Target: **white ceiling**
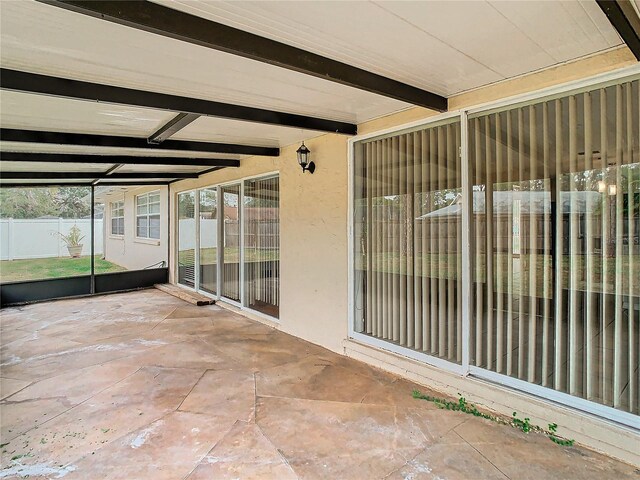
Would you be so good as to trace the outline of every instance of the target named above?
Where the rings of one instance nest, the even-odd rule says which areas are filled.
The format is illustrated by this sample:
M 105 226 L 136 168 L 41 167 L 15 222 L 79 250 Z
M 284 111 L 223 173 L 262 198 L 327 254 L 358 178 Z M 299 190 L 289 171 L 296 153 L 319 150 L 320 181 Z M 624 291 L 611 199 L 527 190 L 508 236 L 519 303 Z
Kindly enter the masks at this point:
M 109 164 L 74 163 L 66 163 L 54 164 L 47 162 L 31 162 L 9 161 L 2 161 L 0 164 L 0 171 L 14 172 L 49 172 L 53 171 L 60 172 L 91 172 L 102 173 L 114 165 Z
M 247 144 L 274 147 L 298 143 L 302 141 L 322 134 L 322 132 L 255 123 L 223 119 L 211 117 L 200 117 L 170 138 L 177 140 L 184 140 L 222 142 L 249 145 Z
M 118 168 L 116 172 L 119 173 L 161 172 L 170 173 L 176 172 L 183 173 L 195 173 L 200 171 L 209 169 L 214 167 L 206 167 L 182 165 L 183 166 L 167 165 L 139 165 L 125 164 Z
M 203 152 L 204 153 L 197 152 L 166 150 L 137 149 L 131 148 L 101 147 L 74 145 L 67 145 L 45 144 L 16 142 L 0 141 L 0 150 L 6 152 L 59 153 L 97 155 L 124 155 L 154 157 L 174 157 L 197 158 L 232 159 L 239 159 L 246 158 L 246 156 L 231 154 L 222 154 Z
M 356 1 L 251 1 L 155 0 L 163 5 L 235 27 L 347 63 L 447 96 L 584 56 L 619 45 L 622 41 L 595 1 Z
M 405 108 L 407 104 L 287 70 L 130 28 L 32 1 L 26 0 L 18 2 L 0 2 L 0 27 L 2 43 L 0 58 L 3 67 L 145 90 L 212 100 L 351 122 L 359 122 Z
M 384 1 L 245 1 L 163 0 L 158 3 L 342 61 L 445 96 L 449 96 L 619 46 L 623 42 L 594 1 L 434 1 L 406 2 Z M 408 108 L 409 104 L 255 61 L 144 32 L 30 0 L 0 2 L 0 63 L 2 67 L 119 86 L 244 105 L 354 123 L 359 123 Z M 147 137 L 177 113 L 2 91 L 0 95 L 0 126 L 10 128 Z M 202 116 L 171 138 L 180 139 L 283 147 L 320 134 L 320 132 Z M 6 151 L 71 152 L 114 154 L 145 154 L 141 150 L 40 145 L 22 145 L 2 141 L 0 148 Z M 146 155 L 190 155 L 184 152 L 153 151 Z M 236 158 L 240 155 L 196 154 L 203 157 Z

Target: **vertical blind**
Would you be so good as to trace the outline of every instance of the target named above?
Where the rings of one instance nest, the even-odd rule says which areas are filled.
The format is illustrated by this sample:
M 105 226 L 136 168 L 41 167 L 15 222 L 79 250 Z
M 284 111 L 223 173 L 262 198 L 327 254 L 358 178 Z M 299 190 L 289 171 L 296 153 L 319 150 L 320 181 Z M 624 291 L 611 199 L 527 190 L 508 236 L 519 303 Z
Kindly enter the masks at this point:
M 359 143 L 356 151 L 355 174 L 356 304 L 356 331 L 418 351 L 459 363 L 462 357 L 461 214 L 460 122 L 451 123 Z
M 271 175 L 228 185 L 208 187 L 193 191 L 179 193 L 177 197 L 178 205 L 177 239 L 178 251 L 178 283 L 238 302 L 247 307 L 275 318 L 279 318 L 280 291 L 279 287 L 280 257 L 280 192 L 278 175 Z M 244 235 L 240 235 L 244 224 Z M 241 272 L 243 281 L 241 290 Z
M 191 287 L 195 287 L 195 192 L 179 193 L 178 198 L 178 283 Z
M 235 301 L 240 301 L 240 202 L 240 184 L 221 186 L 223 203 L 223 233 L 222 237 L 223 243 L 222 247 L 223 251 L 222 274 L 222 296 Z
M 199 207 L 198 211 L 199 219 L 199 288 L 209 293 L 217 294 L 217 241 L 218 237 L 217 232 L 218 221 L 217 202 L 217 189 L 215 188 L 206 188 L 198 191 L 199 201 Z
M 637 414 L 639 406 L 638 336 L 640 313 L 640 248 L 638 244 L 640 192 L 638 80 L 470 119 L 470 164 L 472 169 L 474 262 L 471 360 L 474 365 Z
M 244 209 L 244 258 L 245 304 L 251 308 L 277 318 L 279 313 L 279 181 L 278 177 L 265 178 L 246 180 L 243 199 Z
M 636 414 L 640 413 L 640 104 L 639 80 L 627 81 L 518 106 L 475 114 L 468 118 L 469 202 L 462 202 L 459 123 L 451 123 L 355 142 L 354 159 L 354 328 L 356 332 L 460 364 L 462 345 L 468 345 L 471 365 Z M 462 213 L 470 217 L 471 272 L 461 272 Z M 471 285 L 469 336 L 462 337 L 462 278 Z

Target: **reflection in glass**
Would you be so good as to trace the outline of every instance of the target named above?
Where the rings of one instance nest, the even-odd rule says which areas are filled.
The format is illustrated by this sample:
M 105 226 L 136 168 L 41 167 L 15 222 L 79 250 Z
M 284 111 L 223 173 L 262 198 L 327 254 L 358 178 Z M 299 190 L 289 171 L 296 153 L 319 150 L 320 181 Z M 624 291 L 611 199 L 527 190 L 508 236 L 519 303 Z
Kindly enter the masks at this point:
M 355 223 L 356 297 L 355 330 L 405 347 L 460 363 L 462 354 L 461 241 L 461 206 L 460 123 L 451 123 L 383 138 L 374 139 L 357 144 L 355 168 Z
M 634 81 L 470 119 L 470 161 L 472 168 L 475 269 L 472 288 L 474 311 L 472 322 L 471 360 L 474 365 L 630 412 L 639 413 L 640 249 L 640 185 L 638 81 Z
M 217 241 L 218 237 L 217 232 L 218 224 L 217 201 L 217 189 L 215 187 L 199 190 L 199 226 L 200 244 L 199 259 L 200 269 L 199 288 L 209 293 L 213 294 L 217 294 Z
M 222 212 L 223 224 L 223 253 L 222 276 L 222 296 L 238 302 L 240 301 L 240 225 L 239 203 L 240 189 L 239 184 L 223 186 L 222 191 L 223 208 Z
M 196 235 L 195 212 L 195 192 L 192 191 L 178 194 L 178 259 L 177 266 L 178 270 L 177 275 L 178 283 L 193 288 L 195 287 L 195 247 Z
M 244 199 L 244 257 L 245 279 L 245 306 L 277 318 L 279 313 L 279 185 L 278 176 L 264 179 L 245 180 Z

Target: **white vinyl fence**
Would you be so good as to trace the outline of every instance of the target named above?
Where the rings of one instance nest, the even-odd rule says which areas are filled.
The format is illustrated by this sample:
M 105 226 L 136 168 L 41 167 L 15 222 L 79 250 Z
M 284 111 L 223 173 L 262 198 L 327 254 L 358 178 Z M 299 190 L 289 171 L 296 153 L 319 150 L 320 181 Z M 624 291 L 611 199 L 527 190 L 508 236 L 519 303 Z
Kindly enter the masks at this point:
M 196 220 L 192 218 L 179 219 L 179 247 L 180 251 L 196 249 Z M 217 220 L 213 219 L 200 219 L 200 235 L 201 239 L 200 246 L 201 249 L 210 248 L 215 248 L 217 244 Z
M 58 257 L 68 256 L 66 245 L 56 233 L 59 232 L 66 235 L 73 226 L 77 225 L 85 237 L 82 241 L 83 247 L 82 255 L 90 255 L 91 245 L 91 219 L 64 219 L 60 218 L 34 219 L 10 219 L 0 219 L 0 260 L 11 260 L 37 258 Z M 102 219 L 97 219 L 95 223 L 95 255 L 103 254 L 103 224 Z

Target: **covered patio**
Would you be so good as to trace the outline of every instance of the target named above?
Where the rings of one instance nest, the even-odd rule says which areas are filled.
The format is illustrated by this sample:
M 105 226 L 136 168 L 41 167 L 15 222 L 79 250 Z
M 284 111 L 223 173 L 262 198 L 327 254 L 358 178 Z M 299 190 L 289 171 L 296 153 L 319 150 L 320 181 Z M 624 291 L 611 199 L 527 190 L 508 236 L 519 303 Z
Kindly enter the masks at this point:
M 640 458 L 640 0 L 590 0 L 577 2 L 429 1 L 278 1 L 164 0 L 142 1 L 26 0 L 0 3 L 0 358 L 1 398 L 0 478 L 406 478 L 639 478 Z M 195 307 L 153 288 L 162 284 L 184 296 L 199 295 L 216 306 Z
M 420 386 L 279 331 L 218 306 L 197 307 L 154 289 L 130 293 L 50 302 L 4 310 L 2 326 L 2 466 L 0 478 L 41 478 L 136 479 L 328 478 L 355 479 L 559 478 L 568 479 L 636 478 L 638 471 L 634 468 L 581 447 L 561 447 L 539 433 L 529 433 L 463 413 L 438 409 L 433 403 L 411 397 L 414 389 L 437 396 Z

